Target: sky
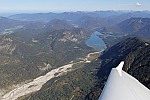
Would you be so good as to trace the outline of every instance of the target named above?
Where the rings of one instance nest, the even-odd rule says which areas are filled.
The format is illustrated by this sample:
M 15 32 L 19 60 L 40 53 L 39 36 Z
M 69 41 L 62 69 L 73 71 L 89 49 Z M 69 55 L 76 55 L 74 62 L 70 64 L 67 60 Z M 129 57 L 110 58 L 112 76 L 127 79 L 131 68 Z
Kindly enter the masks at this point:
M 150 0 L 0 0 L 0 13 L 15 12 L 56 12 L 73 11 L 91 11 L 108 10 L 150 10 Z M 137 3 L 135 2 L 139 2 L 143 5 L 137 7 L 135 4 Z

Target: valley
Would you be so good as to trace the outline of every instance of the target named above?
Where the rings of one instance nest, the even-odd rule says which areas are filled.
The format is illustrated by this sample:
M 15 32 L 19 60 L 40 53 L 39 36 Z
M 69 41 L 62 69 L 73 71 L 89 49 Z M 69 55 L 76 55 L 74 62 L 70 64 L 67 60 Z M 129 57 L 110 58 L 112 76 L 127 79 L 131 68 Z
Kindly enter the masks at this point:
M 89 53 L 86 58 L 80 61 L 75 63 L 71 63 L 57 68 L 58 69 L 54 69 L 47 73 L 46 74 L 46 75 L 38 77 L 32 81 L 28 83 L 22 85 L 16 88 L 5 94 L 1 97 L 0 98 L 2 100 L 15 100 L 20 97 L 25 95 L 29 95 L 27 94 L 34 92 L 39 91 L 46 82 L 52 80 L 50 79 L 55 78 L 66 74 L 71 71 L 77 69 L 73 67 L 75 67 L 76 65 L 76 68 L 78 64 L 79 66 L 82 62 L 83 64 L 86 63 L 90 63 L 93 59 L 98 58 L 91 55 L 99 54 L 99 52 L 94 52 L 96 53 Z
M 84 12 L 77 12 L 51 13 L 18 14 L 5 17 L 0 17 L 0 87 L 0 99 L 5 100 L 97 100 L 101 93 L 105 84 L 111 69 L 115 67 L 123 60 L 125 63 L 123 70 L 134 77 L 148 88 L 150 88 L 149 80 L 150 82 L 150 69 L 149 65 L 150 59 L 149 55 L 150 45 L 149 47 L 150 41 L 149 29 L 150 23 L 150 11 L 102 11 Z

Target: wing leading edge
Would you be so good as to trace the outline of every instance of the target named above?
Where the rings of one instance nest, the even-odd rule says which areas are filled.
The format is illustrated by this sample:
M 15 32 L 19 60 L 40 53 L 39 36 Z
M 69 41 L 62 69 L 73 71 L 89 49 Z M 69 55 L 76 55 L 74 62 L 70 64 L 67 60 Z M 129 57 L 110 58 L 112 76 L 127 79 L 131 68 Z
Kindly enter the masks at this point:
M 100 97 L 99 96 L 99 100 L 150 100 L 150 90 L 147 88 L 136 79 L 122 70 L 122 68 L 124 63 L 123 61 L 117 66 L 119 67 L 113 68 L 112 69 L 109 76 L 105 86 Z

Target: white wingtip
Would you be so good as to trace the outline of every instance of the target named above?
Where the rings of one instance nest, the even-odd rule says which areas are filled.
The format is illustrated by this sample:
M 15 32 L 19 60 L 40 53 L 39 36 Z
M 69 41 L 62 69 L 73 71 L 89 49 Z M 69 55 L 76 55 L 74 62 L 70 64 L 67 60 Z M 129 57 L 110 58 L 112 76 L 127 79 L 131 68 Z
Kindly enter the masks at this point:
M 121 62 L 116 68 L 120 76 L 122 76 L 122 73 L 121 73 L 124 63 L 124 61 L 121 61 Z

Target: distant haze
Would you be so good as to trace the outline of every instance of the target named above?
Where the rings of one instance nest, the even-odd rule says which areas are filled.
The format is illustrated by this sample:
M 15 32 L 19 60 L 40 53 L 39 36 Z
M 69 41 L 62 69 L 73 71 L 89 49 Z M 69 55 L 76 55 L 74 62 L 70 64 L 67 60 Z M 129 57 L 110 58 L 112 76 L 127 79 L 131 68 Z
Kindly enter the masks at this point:
M 19 13 L 23 12 L 27 13 L 28 12 L 55 12 L 72 11 L 88 11 L 105 10 L 149 10 L 150 8 L 149 3 L 150 5 L 150 0 L 0 0 L 0 13 L 9 12 L 19 12 Z M 138 2 L 144 6 L 137 7 L 136 4 Z

